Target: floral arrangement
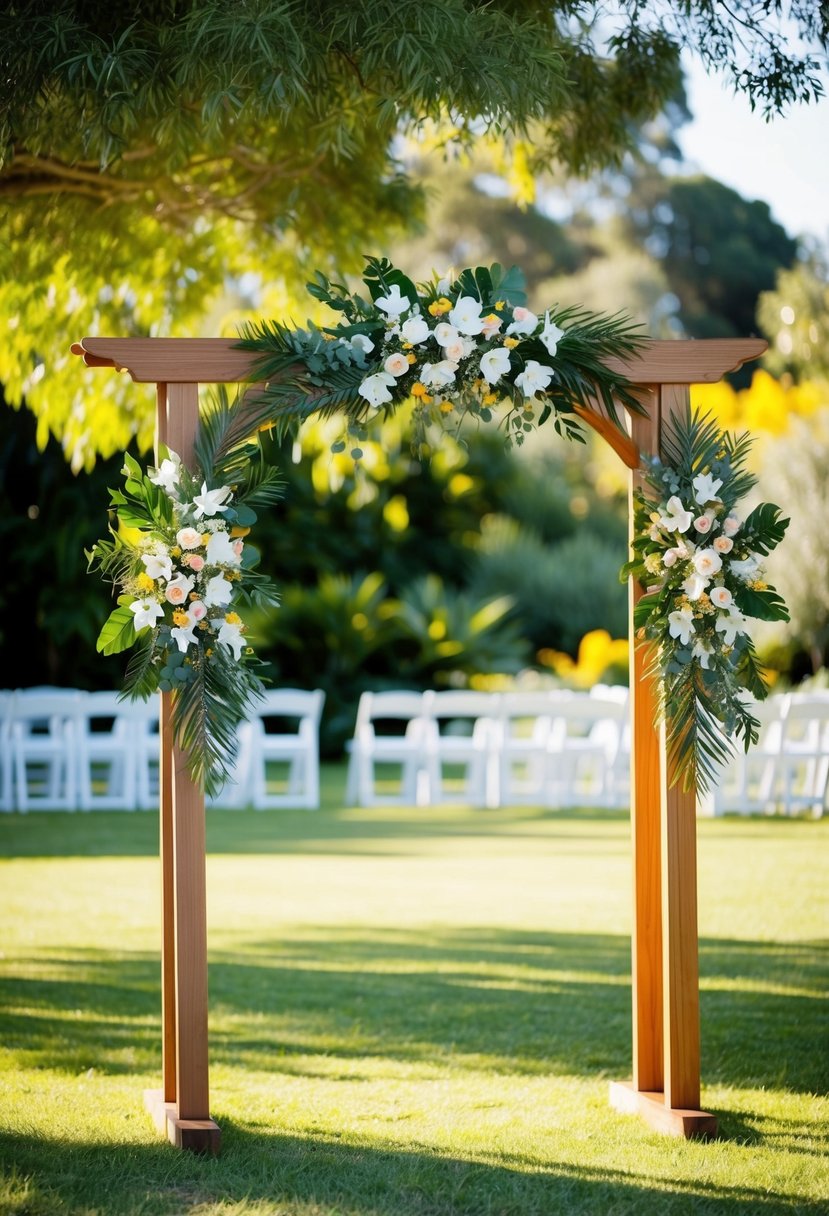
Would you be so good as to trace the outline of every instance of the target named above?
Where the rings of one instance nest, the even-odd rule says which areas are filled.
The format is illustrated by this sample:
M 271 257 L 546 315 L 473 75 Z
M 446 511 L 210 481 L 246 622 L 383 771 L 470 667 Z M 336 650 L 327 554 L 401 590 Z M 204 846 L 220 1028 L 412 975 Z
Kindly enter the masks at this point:
M 197 449 L 198 469 L 189 472 L 175 452 L 162 448 L 158 465 L 145 472 L 131 456 L 125 455 L 125 488 L 109 491 L 114 514 L 109 538 L 99 541 L 87 554 L 91 568 L 97 568 L 118 587 L 117 606 L 102 627 L 96 648 L 107 656 L 135 647 L 126 675 L 122 696 L 145 699 L 158 690 L 173 693 L 173 724 L 176 741 L 187 754 L 190 774 L 211 794 L 217 793 L 232 767 L 236 724 L 264 690 L 254 668 L 258 665 L 238 608 L 245 604 L 269 605 L 278 602 L 273 585 L 255 569 L 259 555 L 247 538 L 256 517 L 253 505 L 268 505 L 281 494 L 278 473 L 257 459 L 258 445 L 239 441 L 249 422 L 232 412 L 226 398 L 220 394 L 203 414 Z
M 622 578 L 632 574 L 646 590 L 634 609 L 634 625 L 654 646 L 651 673 L 659 678 L 662 712 L 667 725 L 668 754 L 675 779 L 704 792 L 716 779 L 718 769 L 732 751 L 732 740 L 742 738 L 746 749 L 757 740 L 759 725 L 741 691 L 761 701 L 768 693 L 748 632 L 748 619 L 789 620 L 784 602 L 763 578 L 762 559 L 782 540 L 788 523 L 776 505 L 762 502 L 743 519 L 737 505 L 757 482 L 745 468 L 751 441 L 745 436 L 736 439 L 721 431 L 712 420 L 689 413 L 674 420 L 663 435 L 662 459 L 653 458 L 646 467 L 645 488 L 634 495 L 634 559 L 623 568 Z
M 314 413 L 346 415 L 346 434 L 333 448 L 342 452 L 350 439 L 352 455 L 359 459 L 367 422 L 379 411 L 390 413 L 406 400 L 414 401 L 413 449 L 420 456 L 430 452 L 430 428 L 457 429 L 466 417 L 489 423 L 495 417 L 504 427 L 508 444 L 522 444 L 526 434 L 552 417 L 557 431 L 570 438 L 582 439 L 575 409 L 601 402 L 611 419 L 618 422 L 618 405 L 643 412 L 625 377 L 608 371 L 604 359 L 634 355 L 645 339 L 624 315 L 604 316 L 576 308 L 547 309 L 541 317 L 527 309 L 523 275 L 517 268 L 479 267 L 417 285 L 385 259 L 369 258 L 364 273 L 368 299 L 318 273 L 307 289 L 340 316 L 336 324 L 326 327 L 289 328 L 273 320 L 246 326 L 240 346 L 259 355 L 251 378 L 265 382 L 263 399 L 270 403 L 273 420 L 291 426 Z

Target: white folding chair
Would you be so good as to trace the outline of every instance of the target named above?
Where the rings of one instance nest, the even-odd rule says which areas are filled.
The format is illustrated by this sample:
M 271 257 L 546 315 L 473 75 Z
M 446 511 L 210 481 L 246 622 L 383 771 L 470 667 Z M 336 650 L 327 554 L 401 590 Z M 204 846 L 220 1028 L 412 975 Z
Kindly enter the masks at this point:
M 718 816 L 727 813 L 752 814 L 771 813 L 776 810 L 776 804 L 783 725 L 789 706 L 789 696 L 777 695 L 760 702 L 751 700 L 748 705 L 752 714 L 761 723 L 758 741 L 746 754 L 742 742 L 735 742 L 736 749 L 722 769 L 716 785 L 707 798 L 700 800 L 700 813 Z
M 365 691 L 361 696 L 358 708 L 354 736 L 350 744 L 346 796 L 348 805 L 374 806 L 383 805 L 423 805 L 429 800 L 425 779 L 423 693 L 414 691 L 390 690 L 378 692 Z M 394 781 L 396 789 L 389 788 Z
M 423 696 L 423 712 L 425 720 L 425 757 L 430 805 L 458 802 L 480 807 L 496 807 L 499 803 L 498 776 L 499 694 L 457 690 L 427 691 Z
M 551 736 L 548 753 L 548 805 L 559 807 L 582 806 L 611 806 L 615 802 L 611 778 L 620 748 L 627 707 L 619 698 L 594 697 L 582 692 L 562 701 L 558 705 L 559 714 Z
M 10 812 L 14 809 L 13 788 L 13 765 L 11 741 L 11 725 L 15 693 L 11 690 L 0 690 L 0 812 Z
M 257 809 L 277 807 L 300 807 L 314 809 L 319 807 L 319 724 L 324 701 L 324 692 L 320 690 L 311 691 L 284 689 L 266 693 L 264 699 L 255 706 L 250 717 L 251 775 L 250 789 L 253 806 Z M 287 781 L 285 790 L 272 790 L 274 782 L 268 766 L 287 763 Z M 285 730 L 285 725 L 297 721 L 295 730 Z
M 547 755 L 554 724 L 554 698 L 550 691 L 538 692 L 508 692 L 500 695 L 498 722 L 499 726 L 497 745 L 499 764 L 499 803 L 504 806 L 523 804 L 544 805 L 546 799 Z
M 788 708 L 782 728 L 782 741 L 779 760 L 782 792 L 782 805 L 785 815 L 800 809 L 810 809 L 815 816 L 821 816 L 826 808 L 826 797 L 829 784 L 829 692 L 810 694 L 791 694 Z
M 133 702 L 120 700 L 115 692 L 92 692 L 80 695 L 76 712 L 78 805 L 82 811 L 98 808 L 134 811 L 137 803 L 137 772 L 145 708 Z
M 56 690 L 46 691 L 18 690 L 13 702 L 10 738 L 14 781 L 14 798 L 17 808 L 24 812 L 34 809 L 76 810 L 77 805 L 76 756 L 77 736 L 75 717 L 80 694 L 74 690 Z
M 136 771 L 136 809 L 153 810 L 158 809 L 160 800 L 159 777 L 160 755 L 160 699 L 158 695 L 152 695 L 148 700 L 133 702 L 136 711 L 135 726 L 136 751 L 135 755 Z

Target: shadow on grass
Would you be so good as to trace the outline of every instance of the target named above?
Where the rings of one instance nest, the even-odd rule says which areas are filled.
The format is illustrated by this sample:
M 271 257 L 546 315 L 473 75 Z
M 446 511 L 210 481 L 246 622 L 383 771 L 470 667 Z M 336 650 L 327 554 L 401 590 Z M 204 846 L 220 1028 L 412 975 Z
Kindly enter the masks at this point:
M 559 934 L 498 929 L 366 930 L 336 926 L 295 931 L 291 938 L 242 941 L 235 950 L 210 954 L 211 1049 L 214 1062 L 265 1072 L 315 1073 L 314 1057 L 393 1060 L 516 1073 L 625 1077 L 630 1071 L 629 943 L 626 937 L 595 934 Z M 768 943 L 705 941 L 701 944 L 703 1072 L 706 1083 L 747 1087 L 766 1086 L 809 1093 L 824 1091 L 829 1080 L 823 1004 L 829 947 L 820 942 L 785 946 Z M 30 960 L 0 985 L 0 1038 L 24 1063 L 74 1074 L 92 1066 L 108 1072 L 153 1071 L 159 1066 L 159 961 L 150 955 L 114 955 L 87 950 Z
M 176 1152 L 166 1145 L 88 1144 L 0 1132 L 0 1157 L 14 1166 L 22 1200 L 17 1210 L 29 1216 L 58 1216 L 68 1211 L 105 1211 L 109 1214 L 198 1212 L 204 1216 L 270 1216 L 279 1213 L 328 1212 L 346 1216 L 479 1216 L 483 1212 L 509 1216 L 594 1213 L 635 1216 L 651 1212 L 677 1216 L 785 1216 L 824 1212 L 826 1206 L 774 1190 L 677 1179 L 667 1164 L 665 1181 L 641 1173 L 547 1160 L 526 1161 L 502 1153 L 493 1161 L 447 1156 L 425 1149 L 413 1152 L 380 1140 L 351 1143 L 334 1136 L 291 1136 L 224 1121 L 222 1156 L 211 1160 Z

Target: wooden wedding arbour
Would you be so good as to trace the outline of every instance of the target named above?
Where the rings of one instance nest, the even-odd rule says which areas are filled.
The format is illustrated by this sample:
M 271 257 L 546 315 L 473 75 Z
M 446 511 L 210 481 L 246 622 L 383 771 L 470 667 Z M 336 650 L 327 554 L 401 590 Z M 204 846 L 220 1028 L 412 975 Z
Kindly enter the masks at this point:
M 632 631 L 632 608 L 643 589 L 630 581 L 631 809 L 634 881 L 634 908 L 632 941 L 633 1081 L 611 1083 L 610 1101 L 618 1111 L 641 1114 L 655 1129 L 684 1137 L 715 1135 L 717 1119 L 700 1109 L 700 1058 L 695 795 L 669 783 L 664 727 L 658 727 L 656 687 L 646 676 L 645 648 Z M 188 774 L 184 755 L 173 742 L 170 694 L 161 694 L 160 845 L 162 876 L 162 975 L 163 1089 L 145 1094 L 158 1128 L 178 1147 L 216 1153 L 221 1131 L 209 1115 L 204 795 Z M 157 438 L 192 465 L 199 417 L 198 384 L 247 382 L 254 357 L 225 339 L 86 338 L 71 348 L 89 366 L 127 370 L 134 381 L 157 385 Z M 687 409 L 690 384 L 713 382 L 763 353 L 767 343 L 758 339 L 655 341 L 630 360 L 607 360 L 607 367 L 630 378 L 647 410 L 647 416 L 629 413 L 627 435 L 600 413 L 578 408 L 581 418 L 603 436 L 629 468 L 631 493 L 641 482 L 640 457 L 659 453 L 664 423 Z

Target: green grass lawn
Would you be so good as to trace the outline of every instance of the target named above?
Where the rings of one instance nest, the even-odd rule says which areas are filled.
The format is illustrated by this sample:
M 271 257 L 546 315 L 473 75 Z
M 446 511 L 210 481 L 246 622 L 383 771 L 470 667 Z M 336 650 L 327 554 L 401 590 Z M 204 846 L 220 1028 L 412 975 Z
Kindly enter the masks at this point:
M 719 1115 L 722 1138 L 709 1144 L 664 1138 L 608 1108 L 607 1083 L 630 1074 L 630 872 L 628 820 L 614 813 L 445 809 L 343 810 L 343 769 L 325 772 L 323 810 L 310 812 L 207 812 L 212 1113 L 223 1129 L 223 1151 L 217 1160 L 181 1153 L 159 1140 L 142 1106 L 142 1089 L 160 1084 L 159 901 L 156 815 L 0 815 L 0 1212 L 7 1216 L 113 1213 L 212 1216 L 386 1216 L 727 1213 L 743 1216 L 829 1212 L 829 1056 L 826 994 L 829 869 L 829 821 L 730 819 L 699 822 L 703 1106 Z

